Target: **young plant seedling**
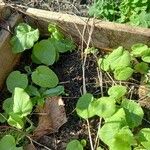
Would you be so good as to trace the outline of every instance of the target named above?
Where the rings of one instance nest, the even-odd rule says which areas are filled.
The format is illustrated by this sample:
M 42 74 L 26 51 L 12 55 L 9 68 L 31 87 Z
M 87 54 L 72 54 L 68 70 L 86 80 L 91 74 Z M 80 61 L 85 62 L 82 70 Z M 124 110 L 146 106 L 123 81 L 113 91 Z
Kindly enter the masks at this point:
M 150 129 L 148 128 L 144 128 L 139 131 L 135 129 L 140 125 L 141 125 L 144 114 L 144 113 L 140 105 L 133 100 L 130 100 L 126 98 L 126 96 L 127 90 L 125 86 L 117 85 L 116 86 L 112 86 L 108 91 L 108 97 L 94 98 L 92 94 L 88 93 L 85 94 L 80 97 L 77 103 L 76 108 L 77 114 L 82 118 L 87 120 L 95 116 L 98 116 L 104 120 L 104 123 L 102 127 L 97 130 L 100 140 L 102 140 L 109 148 L 109 150 L 118 150 L 122 149 L 127 150 L 134 148 L 134 150 L 138 149 L 140 147 L 141 149 L 145 149 L 145 150 L 149 148 L 150 138 Z M 67 147 L 69 147 L 69 148 L 74 145 L 79 145 L 81 146 L 79 141 L 74 141 L 69 143 Z M 81 150 L 84 147 L 80 147 Z M 103 148 L 99 147 L 97 148 L 101 149 Z

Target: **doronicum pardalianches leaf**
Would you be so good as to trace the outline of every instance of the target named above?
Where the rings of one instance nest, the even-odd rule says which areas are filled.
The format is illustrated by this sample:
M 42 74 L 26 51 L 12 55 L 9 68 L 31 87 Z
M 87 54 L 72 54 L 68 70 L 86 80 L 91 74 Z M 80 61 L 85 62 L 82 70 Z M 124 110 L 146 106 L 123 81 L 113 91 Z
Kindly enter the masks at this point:
M 40 86 L 43 87 L 52 88 L 56 86 L 57 86 L 57 85 L 59 81 L 57 76 L 51 69 L 46 66 L 40 65 L 42 66 L 37 67 L 36 69 L 32 74 L 32 80 L 35 84 Z
M 141 129 L 137 136 L 138 140 L 144 147 L 145 148 L 147 149 L 145 150 L 150 150 L 150 128 L 145 128 Z
M 120 68 L 116 68 L 114 72 L 114 78 L 117 80 L 128 80 L 132 75 L 134 71 L 132 68 L 128 67 L 118 67 Z
M 89 93 L 85 93 L 87 94 L 82 95 L 79 99 L 76 106 L 76 111 L 78 115 L 84 119 L 87 119 L 94 116 L 95 114 L 95 112 L 91 104 L 94 99 L 93 95 Z
M 9 125 L 17 128 L 18 129 L 23 129 L 24 125 L 24 123 L 23 118 L 19 115 L 15 113 L 11 113 L 7 121 Z
M 148 64 L 144 62 L 139 62 L 141 63 L 136 64 L 134 68 L 136 72 L 143 74 L 146 74 L 148 72 L 149 68 Z
M 67 146 L 66 150 L 83 150 L 83 147 L 81 143 L 79 143 L 81 142 L 77 140 L 74 140 L 70 141 L 67 145 Z
M 13 111 L 13 102 L 14 104 L 13 98 L 6 98 L 8 99 L 4 100 L 3 105 L 3 110 L 8 114 L 12 113 Z
M 124 48 L 120 46 L 108 55 L 104 56 L 106 57 L 102 59 L 101 58 L 98 60 L 98 64 L 102 70 L 107 71 L 110 69 L 113 71 L 114 70 L 117 68 L 122 67 L 127 67 L 131 65 L 130 63 L 131 59 L 131 57 L 128 51 L 124 50 Z
M 98 60 L 98 64 L 99 68 L 105 71 L 109 71 L 110 67 L 110 64 L 108 60 L 107 62 L 107 56 L 104 58 L 99 58 Z
M 69 40 L 68 38 L 59 40 L 53 39 L 49 39 L 50 41 L 54 46 L 56 51 L 60 53 L 65 53 L 65 52 L 74 50 L 75 48 L 74 42 L 70 39 Z
M 6 81 L 7 89 L 12 93 L 13 93 L 15 88 L 18 87 L 25 89 L 27 87 L 28 83 L 28 79 L 26 74 L 23 74 L 19 71 L 14 71 L 10 73 Z
M 142 121 L 144 114 L 144 113 L 140 105 L 132 100 L 124 99 L 123 100 L 121 106 L 121 108 L 122 106 L 124 110 L 126 115 L 126 119 L 129 127 L 132 128 L 138 127 L 142 122 Z
M 39 38 L 39 30 L 37 29 L 34 30 L 32 27 L 25 23 L 20 23 L 15 29 L 15 36 L 13 36 L 11 40 L 12 50 L 15 53 L 19 53 L 24 51 L 24 50 L 32 48 L 34 44 Z
M 117 56 L 113 55 L 110 54 L 108 58 L 110 62 L 110 66 L 111 70 L 115 70 L 117 68 L 122 67 L 126 67 L 130 66 L 131 58 L 131 57 L 128 51 L 125 50 L 121 47 L 117 48 L 119 49 L 113 50 L 119 53 L 115 53 L 116 55 Z M 120 52 L 120 56 L 119 54 Z
M 29 85 L 25 90 L 28 94 L 30 96 L 39 96 L 40 97 L 41 96 L 39 91 L 38 91 L 37 87 L 33 86 L 34 85 Z
M 120 85 L 114 85 L 116 86 L 112 86 L 110 89 L 109 87 L 108 94 L 111 98 L 112 97 L 117 100 L 121 98 L 126 94 L 127 90 L 128 89 L 124 86 Z
M 42 96 L 58 96 L 65 93 L 64 90 L 64 86 L 60 86 L 62 85 L 59 86 L 45 90 L 42 94 Z
M 131 48 L 132 52 L 131 50 L 131 55 L 133 55 L 135 57 L 141 57 L 146 53 L 148 52 L 146 51 L 150 51 L 150 50 L 147 45 L 140 43 L 136 44 L 134 44 Z
M 23 148 L 21 147 L 16 147 L 16 143 L 15 138 L 11 135 L 5 135 L 0 141 L 0 150 L 23 150 Z
M 15 88 L 14 97 L 13 111 L 14 113 L 19 115 L 20 117 L 24 117 L 31 113 L 32 109 L 33 105 L 32 107 L 32 103 L 29 96 L 24 90 L 24 89 L 19 88 Z
M 115 99 L 110 97 L 102 97 L 100 98 L 91 102 L 93 103 L 91 104 L 95 113 L 95 115 L 99 115 L 98 116 L 103 118 L 107 118 L 111 116 L 115 113 L 116 109 Z
M 47 65 L 51 65 L 54 64 L 56 57 L 56 51 L 53 43 L 48 39 L 46 40 L 42 40 L 34 45 L 33 49 L 32 54 L 35 58 L 43 64 Z
M 113 139 L 112 138 L 112 142 L 110 146 L 109 144 L 110 150 L 132 150 L 132 149 L 131 145 L 132 146 L 134 142 L 134 138 L 132 133 L 130 129 L 128 129 L 130 128 L 126 126 L 126 127 L 121 128 L 115 135 Z
M 121 128 L 127 125 L 126 121 L 125 114 L 124 110 L 122 108 L 118 110 L 114 115 L 110 117 L 105 119 L 105 123 L 101 128 L 98 133 L 99 135 L 99 137 L 105 144 L 110 145 L 111 145 L 113 141 L 112 140 Z
M 31 58 L 33 63 L 37 64 L 41 64 L 41 62 L 32 54 L 31 53 Z
M 150 51 L 149 53 L 142 56 L 142 60 L 147 63 L 150 63 Z

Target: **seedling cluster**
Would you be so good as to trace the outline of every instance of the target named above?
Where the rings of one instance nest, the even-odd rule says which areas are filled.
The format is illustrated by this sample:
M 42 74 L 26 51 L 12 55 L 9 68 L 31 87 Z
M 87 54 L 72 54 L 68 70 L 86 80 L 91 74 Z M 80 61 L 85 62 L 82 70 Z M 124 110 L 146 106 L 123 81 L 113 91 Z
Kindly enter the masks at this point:
M 89 8 L 89 14 L 90 16 L 94 16 L 101 19 L 118 22 L 121 23 L 127 23 L 135 26 L 139 26 L 149 28 L 150 26 L 150 4 L 149 0 L 94 0 L 94 1 L 93 5 Z
M 13 95 L 5 100 L 4 100 L 2 108 L 3 108 L 4 112 L 0 114 L 1 115 L 0 120 L 2 123 L 7 122 L 12 127 L 16 128 L 18 134 L 22 133 L 21 137 L 14 136 L 9 134 L 5 135 L 0 141 L 0 150 L 5 150 L 7 149 L 20 150 L 24 148 L 20 145 L 19 145 L 21 140 L 25 138 L 28 134 L 32 132 L 35 128 L 32 121 L 30 120 L 31 114 L 33 110 L 36 106 L 43 106 L 46 98 L 49 96 L 57 96 L 63 94 L 65 94 L 63 85 L 59 85 L 59 80 L 57 76 L 54 71 L 50 68 L 55 62 L 59 60 L 59 54 L 65 52 L 74 50 L 75 46 L 72 40 L 68 38 L 65 38 L 63 34 L 61 33 L 56 25 L 49 24 L 48 29 L 50 36 L 46 39 L 39 41 L 39 29 L 34 29 L 26 23 L 20 23 L 15 29 L 15 34 L 11 40 L 12 49 L 13 53 L 21 53 L 27 50 L 32 50 L 31 57 L 32 63 L 36 64 L 36 69 L 29 67 L 31 66 L 26 66 L 23 73 L 17 70 L 10 73 L 6 81 L 7 90 Z M 21 147 L 16 147 L 17 144 Z
M 87 126 L 89 126 L 89 120 L 99 117 L 100 122 L 98 128 L 97 133 L 99 140 L 103 142 L 107 145 L 109 150 L 132 150 L 130 149 L 139 150 L 148 150 L 150 147 L 150 128 L 142 128 L 141 126 L 144 114 L 143 110 L 136 100 L 127 97 L 128 90 L 126 86 L 121 85 L 121 82 L 124 81 L 130 80 L 133 75 L 137 73 L 141 75 L 141 82 L 145 84 L 149 84 L 149 72 L 150 68 L 149 67 L 150 59 L 149 55 L 150 53 L 150 49 L 147 45 L 140 43 L 132 45 L 131 50 L 126 50 L 121 46 L 104 56 L 99 58 L 96 56 L 97 52 L 97 49 L 91 48 L 85 50 L 85 53 L 95 55 L 99 69 L 100 70 L 104 71 L 104 73 L 109 73 L 113 74 L 114 78 L 115 79 L 120 81 L 120 85 L 113 85 L 108 89 L 107 94 L 103 95 L 99 98 L 95 98 L 91 93 L 86 93 L 81 96 L 78 100 L 76 107 L 76 111 L 79 117 L 87 121 Z M 82 142 L 77 140 L 73 140 L 67 145 L 67 150 L 76 150 L 72 147 L 78 147 L 78 150 L 83 150 L 85 146 Z M 91 138 L 90 143 L 92 150 L 102 150 L 104 147 L 97 143 L 97 140 Z M 95 144 L 92 143 L 95 142 Z

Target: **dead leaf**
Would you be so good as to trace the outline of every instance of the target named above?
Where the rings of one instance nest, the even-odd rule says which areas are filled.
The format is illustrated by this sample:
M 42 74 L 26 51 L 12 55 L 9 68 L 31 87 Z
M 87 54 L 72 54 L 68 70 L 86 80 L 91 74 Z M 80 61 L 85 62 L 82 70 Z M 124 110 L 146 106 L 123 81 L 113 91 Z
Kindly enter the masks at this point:
M 61 97 L 55 96 L 56 97 L 51 97 L 47 98 L 45 103 L 43 107 L 39 106 L 38 105 L 37 111 L 39 114 L 39 120 L 38 125 L 33 134 L 33 138 L 36 139 L 38 139 L 43 136 L 43 135 L 52 133 L 57 132 L 60 127 L 67 121 L 64 105 L 63 101 Z
M 144 107 L 150 109 L 150 97 L 148 96 L 147 96 L 150 92 L 150 88 L 145 84 L 141 84 L 139 87 L 138 91 L 139 97 L 140 99 L 138 101 L 142 107 Z

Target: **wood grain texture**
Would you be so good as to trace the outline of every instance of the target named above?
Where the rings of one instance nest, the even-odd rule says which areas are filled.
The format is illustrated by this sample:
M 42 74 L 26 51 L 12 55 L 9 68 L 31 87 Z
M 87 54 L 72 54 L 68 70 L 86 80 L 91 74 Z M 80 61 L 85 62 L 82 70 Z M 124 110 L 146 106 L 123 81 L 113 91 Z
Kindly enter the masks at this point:
M 109 22 L 99 20 L 95 19 L 94 22 L 94 32 L 93 30 L 91 45 L 95 47 L 100 48 L 109 49 L 118 47 L 120 45 L 124 46 L 126 49 L 130 48 L 132 44 L 141 42 L 150 45 L 150 29 L 142 28 L 138 27 L 134 27 L 127 25 Z M 73 15 L 65 14 L 54 12 L 37 9 L 31 8 L 27 9 L 27 14 L 31 16 L 30 21 L 32 20 L 32 24 L 34 21 L 34 25 L 38 27 L 41 31 L 43 35 L 47 33 L 47 27 L 48 23 L 57 23 L 60 28 L 66 33 L 72 36 L 76 42 L 82 41 L 81 40 L 81 35 L 85 26 L 86 26 L 86 29 L 84 37 L 86 43 L 88 39 L 89 35 L 89 30 L 92 25 L 93 27 L 93 19 L 86 18 L 84 17 L 80 17 Z M 33 20 L 31 19 L 33 16 Z
M 6 78 L 11 71 L 12 71 L 14 67 L 17 63 L 19 61 L 20 55 L 16 55 L 12 53 L 11 48 L 10 42 L 11 34 L 7 31 L 5 29 L 1 29 L 0 32 L 0 90 L 1 90 Z M 18 14 L 11 14 L 11 16 L 9 18 L 8 22 L 12 28 L 13 27 L 14 27 L 17 22 L 21 21 L 21 16 Z

